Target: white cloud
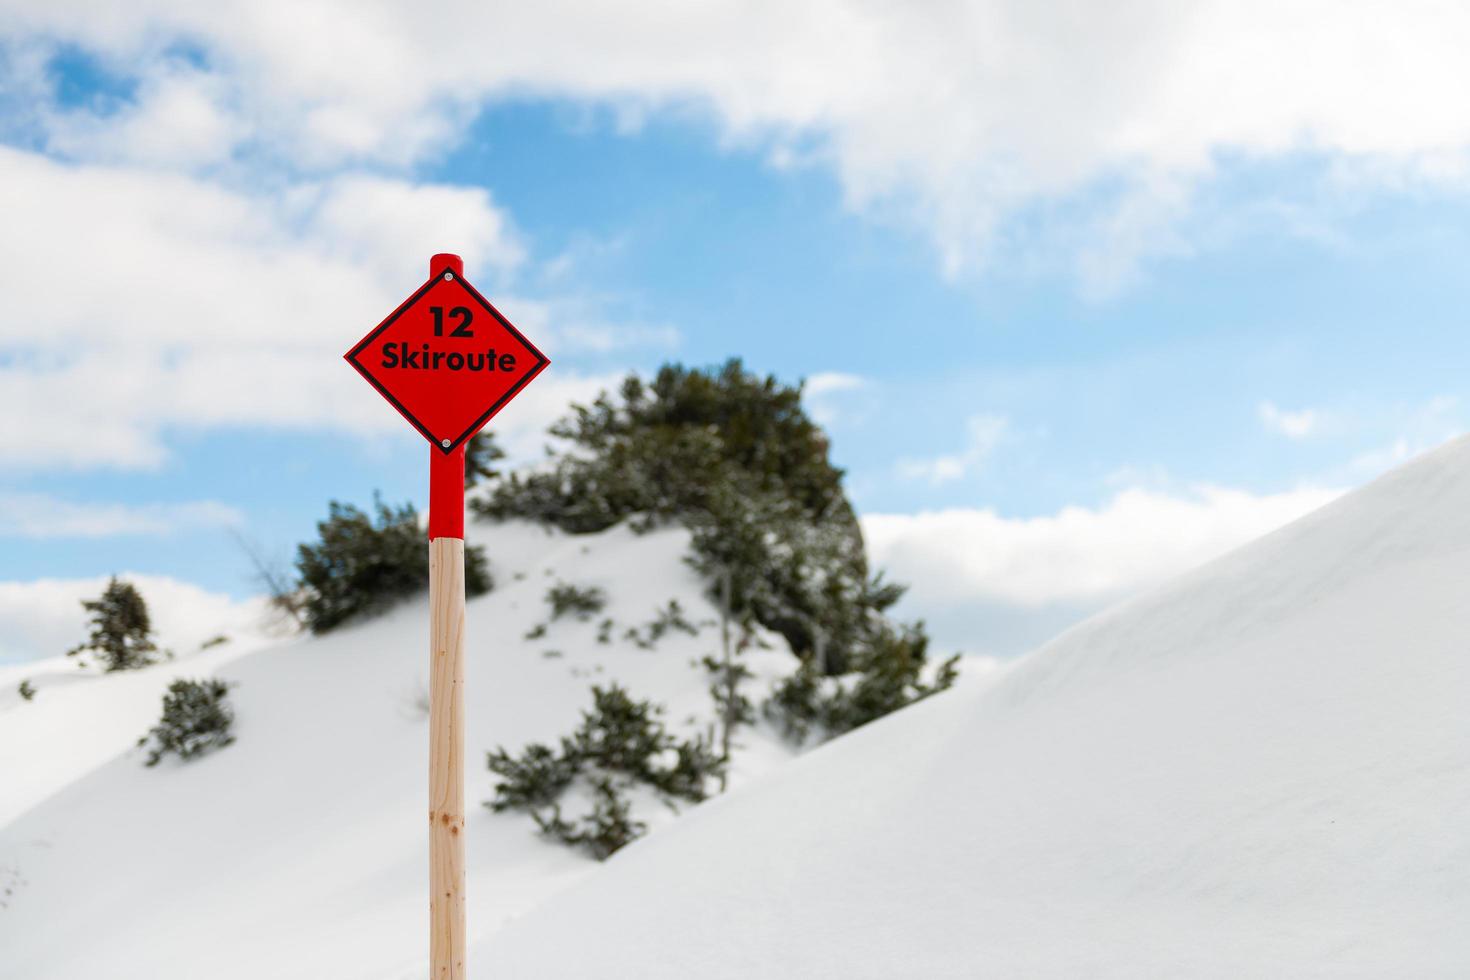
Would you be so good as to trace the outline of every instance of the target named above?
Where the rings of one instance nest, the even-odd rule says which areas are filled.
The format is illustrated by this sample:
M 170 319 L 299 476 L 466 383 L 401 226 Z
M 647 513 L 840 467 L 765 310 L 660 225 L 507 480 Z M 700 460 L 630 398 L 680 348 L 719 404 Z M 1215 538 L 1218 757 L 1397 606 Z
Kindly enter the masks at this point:
M 681 331 L 670 325 L 648 325 L 597 322 L 570 323 L 560 330 L 560 340 L 571 349 L 594 353 L 606 353 L 631 348 L 651 348 L 670 350 L 677 348 L 682 341 Z
M 0 418 L 0 465 L 154 467 L 167 457 L 164 431 L 252 425 L 376 434 L 403 432 L 402 420 L 339 359 L 341 354 L 419 283 L 431 253 L 449 245 L 465 252 L 470 274 L 484 285 L 508 277 L 525 257 L 509 219 L 482 189 L 419 184 L 351 173 L 266 191 L 237 189 L 196 177 L 102 165 L 68 164 L 0 147 L 0 287 L 7 304 L 0 321 Z M 565 409 L 565 397 L 584 393 L 590 380 L 564 368 L 532 385 L 499 425 L 510 444 L 525 443 Z M 502 307 L 515 317 L 515 300 Z
M 574 353 L 599 355 L 634 349 L 674 350 L 684 341 L 681 332 L 673 325 L 610 320 L 599 307 L 599 302 L 571 294 L 538 299 L 516 294 L 496 299 L 496 305 L 511 317 L 523 331 L 534 338 L 539 348 L 554 358 L 559 354 Z
M 1099 508 L 1070 506 L 1048 516 L 1008 519 L 989 509 L 951 509 L 910 514 L 869 514 L 861 522 L 876 566 L 886 568 L 900 581 L 912 582 L 914 603 L 935 609 L 988 602 L 1030 608 L 1066 603 L 1096 607 L 1202 563 L 1317 508 L 1337 497 L 1339 490 L 1308 489 L 1265 495 L 1207 486 L 1181 496 L 1140 489 L 1125 489 Z
M 16 537 L 36 539 L 59 538 L 90 538 L 132 535 L 163 535 L 186 529 L 238 526 L 244 518 L 237 510 L 217 501 L 203 501 L 163 504 L 131 505 L 112 503 L 84 503 L 66 500 L 43 494 L 0 492 L 0 537 Z
M 922 479 L 936 485 L 960 479 L 985 462 L 1008 435 L 1009 423 L 1004 416 L 983 414 L 971 416 L 966 422 L 967 443 L 959 453 L 946 454 L 928 459 L 902 459 L 896 464 L 899 475 L 908 479 Z
M 1187 252 L 1194 246 L 1182 230 L 1223 157 L 1251 160 L 1299 152 L 1327 161 L 1339 187 L 1463 183 L 1470 122 L 1452 96 L 1470 81 L 1470 8 L 1406 2 L 1385 16 L 1374 5 L 1255 2 L 1057 7 L 1002 0 L 966 4 L 881 6 L 837 0 L 808 4 L 601 5 L 553 2 L 511 8 L 452 2 L 435 9 L 282 0 L 39 4 L 0 0 L 0 96 L 8 137 L 53 156 L 0 147 L 0 284 L 0 411 L 15 422 L 0 430 L 0 464 L 152 466 L 167 458 L 166 430 L 255 424 L 379 435 L 402 426 L 335 357 L 411 288 L 428 252 L 454 246 L 507 292 L 529 258 L 510 218 L 483 189 L 419 183 L 404 175 L 453 145 L 487 101 L 542 97 L 613 108 L 628 128 L 658 112 L 712 116 L 727 143 L 764 148 L 779 165 L 832 167 L 854 209 L 924 225 L 954 270 L 1002 253 L 1023 264 L 1059 244 L 1090 288 L 1106 289 L 1129 278 L 1139 255 Z M 666 324 L 615 324 L 575 301 L 512 295 L 504 305 L 542 316 L 549 347 L 596 352 L 676 346 L 679 334 Z M 62 107 L 48 79 L 46 53 L 65 43 L 85 48 L 133 94 Z M 984 459 L 976 441 L 959 453 L 907 463 L 910 475 L 936 482 L 956 479 Z M 513 442 L 546 424 L 520 401 L 504 423 Z M 830 423 L 847 388 L 811 386 L 815 414 Z M 556 374 L 568 389 L 587 385 L 563 366 Z M 1305 212 L 1292 225 L 1317 226 Z
M 856 375 L 838 372 L 820 372 L 806 379 L 803 392 L 809 396 L 818 397 L 831 393 L 856 390 L 863 387 L 866 383 L 865 379 Z
M 803 388 L 803 399 L 813 419 L 822 426 L 830 427 L 849 417 L 850 407 L 845 404 L 844 395 L 864 389 L 870 384 L 867 379 L 852 374 L 837 372 L 819 372 L 806 379 Z
M 476 187 L 416 184 L 364 174 L 349 174 L 323 184 L 298 187 L 288 196 L 291 204 L 305 213 L 310 239 L 327 254 L 364 267 L 376 277 L 390 279 L 403 276 L 405 260 L 412 256 L 422 265 L 448 241 L 480 267 L 505 272 L 519 267 L 525 258 L 525 250 L 507 215 L 497 207 L 487 191 Z M 391 248 L 385 248 L 385 238 L 392 238 Z
M 109 580 L 104 576 L 84 579 L 46 579 L 24 582 L 0 582 L 0 662 L 25 660 L 61 655 L 85 639 L 87 618 L 80 601 L 97 597 Z M 237 639 L 257 636 L 268 621 L 266 604 L 260 599 L 237 600 L 164 576 L 119 573 L 119 577 L 136 585 L 148 606 L 161 645 L 178 653 L 192 652 L 207 640 L 223 633 Z
M 1264 401 L 1258 407 L 1258 417 L 1268 431 L 1296 440 L 1304 439 L 1319 432 L 1323 423 L 1323 417 L 1320 412 L 1310 409 L 1291 411 L 1282 410 L 1270 401 Z
M 106 117 L 85 109 L 44 110 L 48 147 L 55 153 L 88 160 L 158 166 L 193 168 L 224 163 L 249 132 L 247 122 L 230 109 L 227 83 L 221 77 L 170 59 L 146 66 L 134 101 Z
M 146 78 L 138 108 L 105 123 L 132 136 L 95 137 L 96 153 L 152 158 L 160 148 L 188 162 L 233 139 L 234 150 L 315 167 L 370 162 L 403 167 L 449 145 L 485 101 L 530 95 L 610 104 L 629 127 L 658 111 L 708 112 L 729 141 L 763 146 L 783 167 L 817 162 L 837 172 L 852 207 L 923 223 L 953 270 L 986 261 L 999 245 L 1025 252 L 1039 240 L 1069 250 L 1083 278 L 1101 287 L 1127 278 L 1137 257 L 1190 249 L 1180 230 L 1224 156 L 1248 160 L 1298 153 L 1332 160 L 1331 172 L 1376 185 L 1466 180 L 1470 122 L 1455 96 L 1470 84 L 1470 7 L 1422 0 L 1386 6 L 1366 0 L 1213 0 L 1057 6 L 1016 0 L 884 5 L 842 0 L 811 3 L 600 4 L 569 2 L 368 7 L 345 0 L 238 0 L 215 4 L 144 0 L 121 7 L 95 3 L 40 4 L 11 0 L 0 14 L 0 31 L 15 37 L 65 39 L 104 53 L 110 67 Z M 204 49 L 210 68 L 168 76 L 169 42 L 181 38 Z M 200 146 L 191 142 L 188 119 L 199 120 Z

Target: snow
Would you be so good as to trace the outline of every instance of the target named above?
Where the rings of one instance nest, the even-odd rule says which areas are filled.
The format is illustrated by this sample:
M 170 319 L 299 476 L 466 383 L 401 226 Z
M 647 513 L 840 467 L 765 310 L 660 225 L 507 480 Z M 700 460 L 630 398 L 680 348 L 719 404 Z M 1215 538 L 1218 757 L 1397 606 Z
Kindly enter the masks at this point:
M 76 659 L 61 657 L 0 668 L 0 774 L 0 827 L 17 817 L 21 812 L 115 757 L 120 747 L 131 745 L 158 720 L 162 694 L 176 677 L 210 674 L 252 648 L 248 636 L 243 643 L 235 642 L 145 670 L 123 672 L 103 677 L 80 670 Z M 32 701 L 24 702 L 17 690 L 24 679 L 36 691 Z
M 362 625 L 245 654 L 223 647 L 138 672 L 84 676 L 71 661 L 4 669 L 0 707 L 0 978 L 28 980 L 218 978 L 401 978 L 422 976 L 426 942 L 426 606 L 419 599 Z M 494 792 L 484 752 L 566 734 L 590 704 L 590 685 L 621 681 L 633 694 L 666 703 L 670 727 L 682 734 L 714 717 L 707 672 L 692 661 L 719 648 L 714 612 L 685 562 L 688 533 L 674 529 L 639 536 L 620 528 L 595 536 L 571 537 L 523 524 L 471 527 L 471 540 L 486 545 L 498 588 L 469 603 L 467 719 L 467 880 L 472 937 L 488 936 L 510 917 L 598 868 L 589 858 L 540 838 L 523 814 L 496 815 L 478 804 Z M 146 768 L 134 743 L 158 717 L 160 694 L 174 676 L 216 674 L 234 683 L 237 743 L 193 762 Z M 550 616 L 544 593 L 556 581 L 602 586 L 617 625 L 611 645 L 596 643 L 598 616 L 585 623 L 561 618 L 534 642 L 523 635 Z M 650 651 L 621 639 L 624 628 L 646 624 L 674 597 L 692 621 L 707 621 L 697 638 L 672 630 Z M 747 733 L 730 782 L 736 787 L 791 757 L 772 732 Z M 778 644 L 746 655 L 761 688 L 793 662 Z M 36 700 L 23 703 L 13 691 L 21 676 L 38 677 Z M 657 830 L 677 817 L 662 807 L 638 813 Z
M 484 978 L 709 978 L 1447 976 L 1470 974 L 1470 515 L 1470 441 L 1460 440 L 1245 548 L 1071 630 L 1024 659 L 798 757 L 763 727 L 745 733 L 731 792 L 682 815 L 645 809 L 654 831 L 602 865 L 537 837 L 528 819 L 471 806 L 467 829 L 472 976 Z M 0 980 L 409 979 L 425 974 L 425 607 L 416 600 L 366 624 L 253 652 L 220 648 L 134 674 L 91 677 L 66 664 L 42 670 L 33 703 L 15 697 L 10 672 L 0 681 Z M 573 726 L 593 684 L 621 680 L 637 695 L 665 702 L 677 730 L 712 716 L 707 674 L 690 662 L 717 647 L 717 629 L 668 634 L 651 652 L 621 638 L 675 597 L 695 622 L 714 616 L 684 558 L 684 531 L 571 537 L 512 523 L 470 529 L 488 548 L 497 591 L 470 603 L 468 800 L 492 795 L 484 750 L 555 738 Z M 194 762 L 147 769 L 132 743 L 156 715 L 160 691 L 175 674 L 215 673 L 236 683 L 237 744 Z M 548 614 L 543 594 L 556 581 L 604 587 L 617 625 L 612 646 L 596 643 L 597 622 L 556 621 L 538 641 L 522 637 Z M 792 665 L 780 643 L 749 655 L 757 692 Z
M 534 908 L 471 954 L 472 975 L 487 978 L 715 978 L 1416 976 L 1470 976 L 1470 679 L 1470 441 L 1461 439 L 1270 536 L 1069 631 L 986 684 L 963 686 L 835 741 L 616 855 L 602 870 Z

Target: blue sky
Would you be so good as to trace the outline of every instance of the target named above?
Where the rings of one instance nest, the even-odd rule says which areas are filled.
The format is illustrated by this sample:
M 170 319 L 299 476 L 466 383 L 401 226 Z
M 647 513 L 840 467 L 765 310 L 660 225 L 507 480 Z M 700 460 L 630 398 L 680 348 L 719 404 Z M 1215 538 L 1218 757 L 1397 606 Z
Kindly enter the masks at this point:
M 1293 518 L 1463 428 L 1467 236 L 1464 154 L 1470 126 L 1418 70 L 1464 27 L 1406 11 L 1413 60 L 1384 52 L 1372 100 L 1360 76 L 1363 39 L 1347 18 L 1327 31 L 1307 10 L 1268 24 L 1208 3 L 1183 20 L 1161 6 L 1101 40 L 1072 14 L 990 3 L 957 8 L 1009 17 L 1000 27 L 906 15 L 868 26 L 861 6 L 775 25 L 776 12 L 707 22 L 602 25 L 623 43 L 602 45 L 589 7 L 490 22 L 523 61 L 454 73 L 393 14 L 343 32 L 339 54 L 302 46 L 285 7 L 211 15 L 150 3 L 103 23 L 72 7 L 0 17 L 0 171 L 12 220 L 0 240 L 10 311 L 1 313 L 0 375 L 9 396 L 0 460 L 1 623 L 13 626 L 0 657 L 33 655 L 44 630 L 27 622 L 27 583 L 137 571 L 241 600 L 255 591 L 236 534 L 286 558 L 333 499 L 425 501 L 424 446 L 336 357 L 422 280 L 430 250 L 462 250 L 473 280 L 554 357 L 553 373 L 501 417 L 517 459 L 534 459 L 545 423 L 623 372 L 736 357 L 790 381 L 806 378 L 879 560 L 915 586 L 906 611 L 930 618 L 945 645 L 999 654 L 1017 653 L 1058 625 Z M 1306 30 L 1316 40 L 1315 85 L 1282 58 L 1218 103 L 1235 48 L 1291 45 Z M 809 62 L 786 60 L 786 47 L 822 52 L 830 27 L 858 39 Z M 1035 66 L 1002 56 L 1046 41 Z M 894 41 L 880 52 L 862 48 L 870 27 Z M 973 29 L 974 51 L 946 39 Z

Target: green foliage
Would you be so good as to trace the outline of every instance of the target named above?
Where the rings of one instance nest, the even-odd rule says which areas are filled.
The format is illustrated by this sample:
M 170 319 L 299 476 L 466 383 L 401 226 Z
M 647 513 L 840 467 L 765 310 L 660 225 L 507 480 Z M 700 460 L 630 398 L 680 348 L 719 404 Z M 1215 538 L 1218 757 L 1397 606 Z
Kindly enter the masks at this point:
M 570 822 L 563 818 L 559 806 L 553 804 L 547 812 L 532 810 L 532 816 L 542 833 L 560 840 L 570 846 L 586 848 L 599 862 L 646 832 L 647 824 L 631 818 L 631 805 L 621 793 L 619 785 L 610 777 L 603 776 L 592 779 L 593 810 L 576 822 Z
M 230 685 L 218 679 L 193 680 L 179 679 L 172 683 L 163 698 L 161 722 L 139 741 L 140 746 L 154 741 L 145 765 L 154 766 L 168 753 L 175 753 L 184 761 L 213 749 L 226 747 L 235 741 L 231 731 L 234 718 L 233 711 L 227 699 Z
M 558 456 L 551 470 L 501 480 L 476 509 L 485 516 L 531 518 L 574 532 L 595 532 L 627 518 L 638 528 L 677 518 L 694 529 L 694 565 L 711 581 L 728 568 L 733 574 L 732 610 L 782 634 L 799 654 L 812 649 L 815 630 L 823 629 L 832 642 L 833 672 L 839 672 L 849 649 L 862 641 L 866 618 L 891 604 L 898 591 L 869 582 L 861 532 L 841 486 L 841 472 L 829 463 L 826 437 L 801 407 L 801 389 L 747 372 L 737 359 L 707 372 L 675 365 L 664 366 L 650 385 L 628 376 L 616 397 L 606 394 L 554 425 L 551 433 L 570 442 L 576 450 Z
M 724 765 L 702 737 L 680 740 L 666 730 L 657 707 L 647 700 L 634 700 L 624 688 L 614 685 L 606 689 L 593 686 L 593 710 L 584 712 L 579 726 L 571 735 L 562 737 L 559 749 L 532 742 L 516 757 L 499 747 L 488 755 L 488 767 L 500 778 L 494 798 L 486 804 L 494 811 L 520 810 L 529 813 L 542 832 L 573 846 L 584 847 L 600 860 L 644 832 L 645 825 L 631 818 L 631 805 L 621 794 L 636 786 L 646 787 L 671 806 L 677 801 L 696 803 L 707 797 L 709 781 L 720 776 Z M 562 800 L 575 786 L 592 792 L 593 811 L 569 820 L 562 814 Z
M 426 542 L 415 508 L 408 503 L 394 509 L 375 497 L 375 517 L 351 505 L 333 501 L 329 505 L 329 518 L 317 524 L 319 539 L 315 544 L 300 544 L 296 566 L 306 593 L 303 612 L 308 626 L 314 633 L 323 633 L 357 616 L 381 610 L 394 602 L 427 588 L 429 575 Z M 465 550 L 465 583 L 467 596 L 487 593 L 492 586 L 483 550 L 468 545 Z
M 499 747 L 488 755 L 489 768 L 500 777 L 495 799 L 489 805 L 497 812 L 512 809 L 535 810 L 552 806 L 578 775 L 579 763 L 572 754 L 564 755 L 549 747 L 538 743 L 530 743 L 523 749 L 520 757 L 514 757 Z
M 473 487 L 482 481 L 492 480 L 500 475 L 494 464 L 505 458 L 505 453 L 495 441 L 493 434 L 485 429 L 471 438 L 465 449 L 465 486 L 467 490 Z
M 765 715 L 779 725 L 786 737 L 799 744 L 803 742 L 821 725 L 826 714 L 823 675 L 808 662 L 803 662 L 796 672 L 776 684 L 770 696 L 762 705 Z
M 624 638 L 630 640 L 643 649 L 652 649 L 661 638 L 672 630 L 677 629 L 691 636 L 698 636 L 699 628 L 685 617 L 683 608 L 675 598 L 671 598 L 667 604 L 656 612 L 655 617 L 641 629 L 632 627 L 625 631 Z
M 710 694 L 716 705 L 717 715 L 726 729 L 732 731 L 738 726 L 752 724 L 755 720 L 755 709 L 753 703 L 742 691 L 742 685 L 753 676 L 752 671 L 740 661 L 733 658 L 728 662 L 707 655 L 701 662 L 711 676 Z
M 594 706 L 592 712 L 584 712 L 582 724 L 572 737 L 575 756 L 608 771 L 624 773 L 640 778 L 652 778 L 653 758 L 671 743 L 658 716 L 659 711 L 651 702 L 635 700 L 620 686 L 614 685 L 607 689 L 593 687 Z
M 845 673 L 850 654 L 869 640 L 872 630 L 883 622 L 882 614 L 903 591 L 868 576 L 862 538 L 855 522 L 843 517 L 817 521 L 789 500 L 773 494 L 749 495 L 721 490 L 712 496 L 713 509 L 692 518 L 692 565 L 709 583 L 712 596 L 721 577 L 729 576 L 731 615 L 738 620 L 752 620 L 781 634 L 799 657 L 814 651 L 818 633 L 826 639 L 826 673 Z
M 601 530 L 631 516 L 647 523 L 705 510 L 712 488 L 733 483 L 751 492 L 780 492 L 813 516 L 844 506 L 839 472 L 828 463 L 826 438 L 800 407 L 800 389 L 746 372 L 737 359 L 716 370 L 702 371 L 677 365 L 664 365 L 649 386 L 630 374 L 615 399 L 604 392 L 590 407 L 575 405 L 572 416 L 553 425 L 552 434 L 572 442 L 581 452 L 562 455 L 552 470 L 502 481 L 489 498 L 476 506 L 486 517 L 530 517 L 578 533 Z
M 756 719 L 755 706 L 742 690 L 742 685 L 753 676 L 749 668 L 735 658 L 723 659 L 705 657 L 702 662 L 706 669 L 710 671 L 712 679 L 709 690 L 715 705 L 718 731 L 719 758 L 725 765 L 720 774 L 721 792 L 726 789 L 729 764 L 733 756 L 735 731 L 740 727 L 753 724 Z
M 923 626 L 898 627 L 886 615 L 905 590 L 869 573 L 860 526 L 841 486 L 841 472 L 829 463 L 826 437 L 801 407 L 801 390 L 746 371 L 737 359 L 709 371 L 666 365 L 649 385 L 630 375 L 615 396 L 605 393 L 556 424 L 551 431 L 572 446 L 541 472 L 501 479 L 476 509 L 487 517 L 536 519 L 574 533 L 598 531 L 626 519 L 638 530 L 676 519 L 692 530 L 691 563 L 742 629 L 758 624 L 782 635 L 803 666 L 775 689 L 764 710 L 795 738 L 842 732 L 951 684 L 956 663 L 951 659 L 927 680 Z M 749 710 L 727 678 L 717 679 L 717 705 L 732 718 L 745 717 Z M 672 626 L 663 616 L 645 630 L 628 629 L 624 636 L 647 649 Z
M 94 600 L 84 600 L 81 605 L 91 616 L 91 631 L 86 642 L 68 651 L 67 656 L 90 654 L 108 671 L 114 671 L 141 668 L 157 661 L 159 651 L 153 640 L 150 618 L 145 601 L 133 584 L 112 577 L 102 595 Z
M 921 624 L 896 628 L 885 625 L 861 651 L 848 674 L 830 678 L 808 660 L 794 675 L 778 683 L 763 708 L 766 715 L 780 726 L 788 737 L 800 743 L 815 732 L 831 738 L 952 686 L 957 677 L 958 654 L 942 662 L 929 680 L 925 678 L 928 639 Z
M 582 588 L 566 583 L 557 583 L 547 592 L 546 599 L 551 609 L 551 619 L 555 620 L 570 614 L 580 621 L 588 621 L 605 607 L 607 599 L 606 594 L 600 587 L 591 586 Z
M 22 699 L 29 702 L 35 698 L 36 690 L 29 679 L 23 679 L 20 683 L 18 689 L 19 694 Z

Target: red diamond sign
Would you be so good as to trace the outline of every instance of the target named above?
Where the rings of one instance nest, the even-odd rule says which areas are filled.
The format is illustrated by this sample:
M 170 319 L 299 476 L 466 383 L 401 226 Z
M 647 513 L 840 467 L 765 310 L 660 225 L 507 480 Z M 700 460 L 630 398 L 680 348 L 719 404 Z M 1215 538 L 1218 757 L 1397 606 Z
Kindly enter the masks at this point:
M 454 268 L 442 268 L 346 354 L 346 359 L 428 440 L 448 455 L 471 437 L 548 365 L 550 361 Z

